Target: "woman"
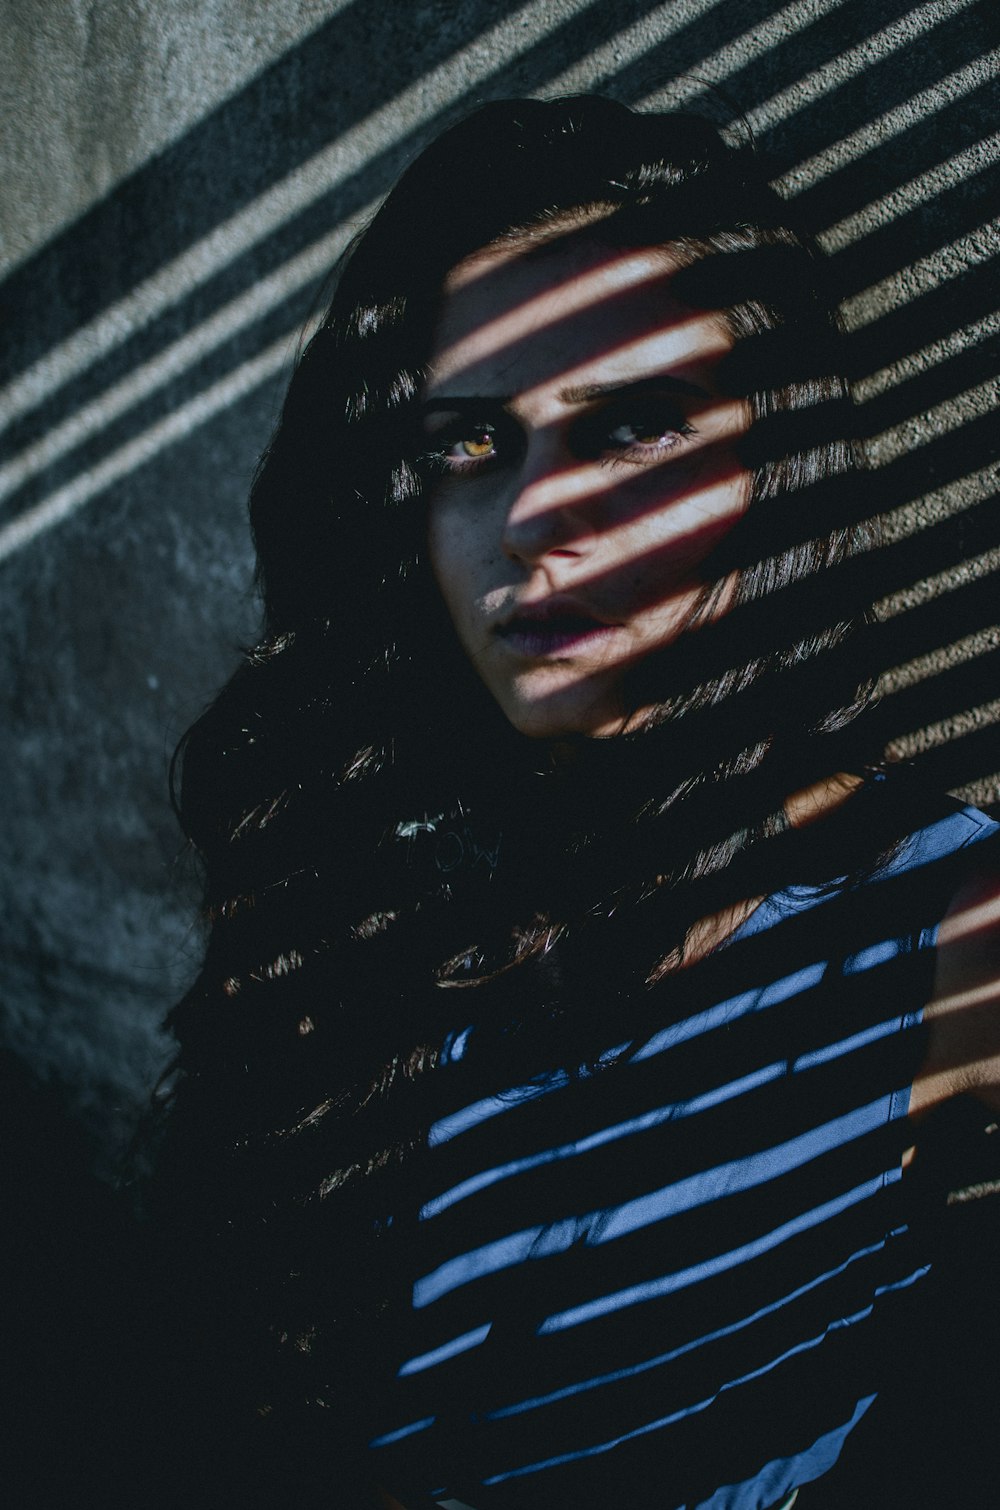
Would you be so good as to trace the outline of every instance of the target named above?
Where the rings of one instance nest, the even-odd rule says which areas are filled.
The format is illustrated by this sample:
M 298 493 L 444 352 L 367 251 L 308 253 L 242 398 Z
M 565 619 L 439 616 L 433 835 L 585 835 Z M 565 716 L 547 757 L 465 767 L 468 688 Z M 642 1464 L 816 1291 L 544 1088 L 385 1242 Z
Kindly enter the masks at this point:
M 917 801 L 907 780 L 864 773 L 854 732 L 869 690 L 856 560 L 870 542 L 820 264 L 758 172 L 697 119 L 637 115 L 601 99 L 491 104 L 447 133 L 412 165 L 344 261 L 324 324 L 304 353 L 251 501 L 267 633 L 185 743 L 180 811 L 206 866 L 207 960 L 173 1020 L 182 1051 L 167 1158 L 199 1254 L 211 1230 L 217 1271 L 207 1352 L 233 1362 L 229 1384 L 316 1473 L 316 1502 L 588 1507 L 622 1501 L 741 1510 L 808 1502 L 884 1386 L 886 1348 L 908 1327 L 928 1257 L 901 1175 L 927 1108 L 962 1091 L 999 1103 L 993 972 L 995 885 L 964 853 L 993 827 L 981 814 Z

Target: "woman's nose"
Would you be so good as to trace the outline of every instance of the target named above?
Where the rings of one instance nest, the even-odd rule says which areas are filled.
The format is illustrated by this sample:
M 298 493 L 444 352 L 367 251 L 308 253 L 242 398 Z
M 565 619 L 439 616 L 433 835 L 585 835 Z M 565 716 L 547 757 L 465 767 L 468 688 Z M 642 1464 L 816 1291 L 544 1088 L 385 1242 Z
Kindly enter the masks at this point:
M 504 553 L 510 558 L 533 563 L 549 554 L 571 557 L 586 554 L 588 540 L 594 533 L 587 521 L 585 508 L 586 490 L 583 467 L 550 449 L 547 455 L 533 462 L 527 457 L 516 482 L 516 491 L 505 518 L 502 543 Z

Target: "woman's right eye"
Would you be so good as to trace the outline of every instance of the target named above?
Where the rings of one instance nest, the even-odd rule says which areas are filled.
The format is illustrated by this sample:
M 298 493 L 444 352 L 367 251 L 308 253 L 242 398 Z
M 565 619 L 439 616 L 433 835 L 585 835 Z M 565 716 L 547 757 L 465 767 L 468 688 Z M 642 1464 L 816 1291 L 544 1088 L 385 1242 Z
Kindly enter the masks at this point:
M 466 472 L 475 470 L 495 460 L 498 455 L 498 438 L 495 426 L 489 423 L 477 424 L 446 432 L 435 438 L 436 444 L 421 459 L 444 472 Z
M 450 453 L 460 460 L 482 460 L 495 454 L 496 450 L 496 438 L 494 428 L 489 425 L 482 425 L 474 428 L 469 434 L 454 442 Z

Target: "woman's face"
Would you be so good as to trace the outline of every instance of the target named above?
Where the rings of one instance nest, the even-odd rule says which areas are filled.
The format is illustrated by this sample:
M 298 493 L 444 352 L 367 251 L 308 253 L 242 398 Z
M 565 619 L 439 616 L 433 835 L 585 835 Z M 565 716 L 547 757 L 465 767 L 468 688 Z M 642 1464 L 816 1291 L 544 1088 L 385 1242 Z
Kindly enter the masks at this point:
M 513 726 L 528 736 L 608 735 L 641 722 L 649 709 L 625 707 L 623 681 L 640 660 L 677 639 L 706 595 L 705 560 L 747 508 L 750 481 L 736 454 L 748 421 L 746 405 L 721 393 L 717 372 L 733 341 L 718 316 L 691 310 L 670 294 L 674 266 L 662 249 L 611 250 L 579 239 L 573 246 L 482 254 L 455 267 L 447 280 L 423 398 L 426 447 L 434 478 L 429 487 L 430 561 L 461 645 Z M 728 597 L 725 584 L 712 600 L 716 613 Z

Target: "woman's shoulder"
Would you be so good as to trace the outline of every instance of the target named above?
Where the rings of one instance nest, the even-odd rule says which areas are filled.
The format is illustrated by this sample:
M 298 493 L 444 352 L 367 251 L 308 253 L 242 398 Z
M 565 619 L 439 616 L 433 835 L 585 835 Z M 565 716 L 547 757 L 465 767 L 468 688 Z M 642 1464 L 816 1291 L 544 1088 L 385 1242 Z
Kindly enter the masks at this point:
M 956 855 L 973 845 L 1000 834 L 1000 823 L 983 811 L 954 799 L 945 797 L 940 799 L 918 828 L 912 832 L 902 848 L 902 863 L 915 866 L 952 855 Z
M 957 807 L 915 837 L 927 860 L 949 855 L 957 860 L 937 933 L 933 989 L 923 1015 L 928 1029 L 926 1055 L 912 1090 L 911 1110 L 916 1116 L 959 1094 L 973 1095 L 1000 1111 L 1000 823 L 970 807 Z

